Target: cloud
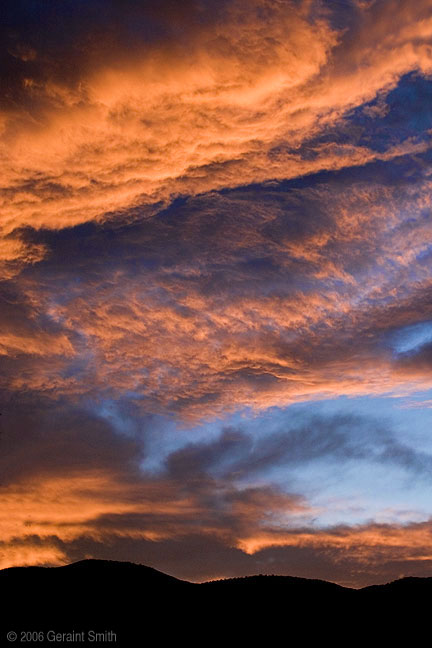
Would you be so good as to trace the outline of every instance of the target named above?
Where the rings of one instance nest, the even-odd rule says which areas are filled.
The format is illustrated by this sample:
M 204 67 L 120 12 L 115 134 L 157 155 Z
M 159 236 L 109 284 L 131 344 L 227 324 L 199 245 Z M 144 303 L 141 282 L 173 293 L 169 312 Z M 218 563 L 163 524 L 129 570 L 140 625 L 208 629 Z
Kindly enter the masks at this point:
M 53 410 L 48 400 L 14 406 L 10 403 L 3 417 L 4 423 L 1 438 L 1 489 L 2 567 L 15 564 L 19 556 L 26 562 L 43 562 L 59 555 L 59 545 L 53 544 L 53 536 L 66 544 L 82 536 L 99 540 L 112 537 L 134 537 L 156 541 L 196 532 L 222 538 L 230 544 L 235 536 L 280 513 L 301 517 L 308 507 L 300 496 L 283 492 L 272 486 L 239 487 L 234 483 L 215 479 L 204 471 L 194 479 L 186 480 L 173 469 L 160 476 L 152 476 L 141 469 L 140 464 L 146 453 L 146 437 L 155 433 L 151 419 L 130 436 L 121 436 L 103 419 L 66 405 Z M 41 540 L 32 552 L 34 536 Z
M 316 577 L 353 587 L 386 582 L 405 576 L 426 576 L 432 568 L 430 549 L 431 520 L 423 523 L 400 526 L 370 524 L 357 528 L 334 528 L 311 533 L 304 529 L 292 529 L 290 534 L 263 534 L 245 539 L 241 547 L 231 546 L 218 536 L 193 532 L 162 538 L 149 538 L 137 533 L 116 533 L 114 525 L 106 525 L 105 533 L 99 534 L 86 533 L 72 537 L 28 535 L 24 538 L 13 538 L 12 543 L 2 542 L 0 552 L 7 561 L 1 564 L 59 564 L 90 557 L 123 560 L 126 555 L 129 560 L 153 566 L 178 577 L 196 581 L 261 573 L 308 577 Z
M 345 546 L 340 543 L 333 546 L 329 543 L 320 546 L 318 542 L 313 545 L 302 544 L 267 547 L 253 554 L 247 554 L 235 547 L 228 547 L 217 539 L 195 535 L 155 542 L 128 538 L 111 538 L 110 542 L 99 542 L 84 536 L 69 543 L 56 542 L 70 561 L 81 559 L 83 555 L 100 557 L 106 559 L 121 559 L 126 555 L 135 562 L 152 565 L 161 570 L 181 578 L 197 581 L 255 574 L 277 574 L 310 578 L 311 573 L 317 578 L 339 583 L 349 587 L 359 587 L 377 583 L 384 583 L 407 575 L 423 577 L 430 572 L 431 565 L 427 550 L 428 534 L 424 534 L 425 545 L 407 549 L 409 538 L 404 542 L 402 531 L 400 545 L 391 547 L 382 547 L 373 561 L 375 545 L 369 547 L 371 562 L 364 560 L 367 550 L 362 554 L 364 559 L 360 560 L 348 538 Z M 390 529 L 382 527 L 381 531 L 383 538 Z
M 119 434 L 103 419 L 66 405 L 55 411 L 48 401 L 11 407 L 2 416 L 1 454 L 1 565 L 26 564 L 57 564 L 88 556 L 120 558 L 128 551 L 128 559 L 143 561 L 182 577 L 200 580 L 254 571 L 305 575 L 311 560 L 320 575 L 355 586 L 401 573 L 385 564 L 399 561 L 409 565 L 432 560 L 428 549 L 431 521 L 417 522 L 408 516 L 407 522 L 321 525 L 316 522 L 320 511 L 299 491 L 284 489 L 271 479 L 271 469 L 282 465 L 286 474 L 310 462 L 335 461 L 340 468 L 345 461 L 390 463 L 414 472 L 420 468 L 431 474 L 423 456 L 398 443 L 389 430 L 375 428 L 373 420 L 344 416 L 327 418 L 311 417 L 308 423 L 296 420 L 285 428 L 254 437 L 245 430 L 226 429 L 213 440 L 187 444 L 177 450 L 169 451 L 161 470 L 153 474 L 142 470 L 141 463 L 151 449 L 150 437 L 159 435 L 152 418 L 130 435 Z
M 341 396 L 374 395 L 409 396 L 432 387 L 430 375 L 431 264 L 430 93 L 432 18 L 430 2 L 405 0 L 395 12 L 389 2 L 324 3 L 258 0 L 222 2 L 65 2 L 6 3 L 0 41 L 2 54 L 0 246 L 1 473 L 1 564 L 59 563 L 89 555 L 143 560 L 177 575 L 197 579 L 268 570 L 309 576 L 312 563 L 317 575 L 357 585 L 430 565 L 430 523 L 427 505 L 372 510 L 367 521 L 334 522 L 348 499 L 315 498 L 308 471 L 341 469 L 340 489 L 354 494 L 349 515 L 362 504 L 344 469 L 382 470 L 416 485 L 431 478 L 428 449 L 396 434 L 389 424 L 350 414 L 294 417 L 254 433 L 245 425 L 214 420 L 249 408 L 256 416 L 272 407 Z M 410 330 L 420 335 L 406 348 Z M 107 414 L 107 403 L 116 403 L 115 413 Z
M 192 478 L 204 469 L 225 479 L 248 479 L 265 475 L 267 471 L 279 466 L 293 468 L 319 461 L 325 461 L 342 466 L 345 461 L 392 464 L 403 468 L 417 477 L 429 477 L 431 473 L 432 459 L 431 455 L 399 442 L 388 428 L 373 419 L 356 415 L 349 414 L 325 417 L 317 416 L 306 417 L 306 421 L 290 421 L 288 414 L 286 423 L 276 432 L 264 434 L 260 438 L 252 439 L 243 429 L 226 428 L 218 439 L 210 443 L 189 444 L 169 456 L 168 465 L 171 474 Z
M 10 389 L 43 391 L 56 397 L 74 393 L 77 398 L 133 396 L 145 412 L 168 413 L 195 419 L 245 407 L 261 409 L 329 395 L 381 393 L 401 394 L 430 387 L 430 375 L 423 361 L 415 372 L 410 368 L 413 360 L 394 351 L 394 338 L 409 326 L 430 320 L 429 237 L 430 181 L 420 167 L 385 166 L 315 177 L 303 182 L 255 186 L 177 200 L 166 209 L 153 210 L 145 220 L 130 211 L 128 223 L 89 224 L 59 232 L 26 230 L 21 233 L 27 244 L 48 250 L 45 258 L 4 284 L 5 300 L 15 301 L 3 323 L 4 383 Z
M 408 71 L 430 74 L 429 42 L 432 32 L 430 9 L 427 2 L 405 2 L 403 10 L 391 16 L 379 3 L 368 8 L 352 5 L 347 26 L 336 27 L 332 5 L 327 9 L 318 3 L 271 2 L 259 0 L 245 4 L 238 0 L 215 7 L 203 2 L 188 2 L 180 9 L 165 1 L 163 5 L 128 3 L 127 8 L 110 1 L 101 12 L 98 1 L 85 8 L 66 4 L 63 9 L 37 4 L 38 12 L 8 5 L 4 42 L 7 80 L 6 105 L 1 116 L 3 134 L 2 155 L 3 200 L 1 216 L 5 265 L 10 269 L 10 257 L 31 262 L 35 253 L 19 251 L 8 236 L 23 227 L 59 229 L 90 221 L 99 221 L 131 207 L 169 200 L 172 195 L 200 193 L 241 184 L 297 177 L 324 169 L 338 169 L 423 151 L 429 144 L 407 138 L 405 142 L 392 143 L 381 153 L 363 144 L 332 141 L 313 143 L 316 136 L 339 123 L 347 112 L 391 90 Z M 51 30 L 54 20 L 68 36 L 63 41 Z M 301 147 L 309 142 L 309 153 L 302 156 Z

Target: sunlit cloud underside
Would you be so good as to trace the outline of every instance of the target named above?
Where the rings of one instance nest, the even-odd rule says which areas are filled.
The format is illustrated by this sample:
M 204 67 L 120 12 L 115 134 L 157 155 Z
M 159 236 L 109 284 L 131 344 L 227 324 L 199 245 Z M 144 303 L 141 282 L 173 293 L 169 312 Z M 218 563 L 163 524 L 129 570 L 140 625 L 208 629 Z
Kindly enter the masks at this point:
M 62 564 L 87 557 L 133 560 L 194 581 L 254 573 L 275 573 L 322 578 L 357 587 L 406 575 L 432 575 L 432 506 L 430 498 L 432 459 L 432 222 L 431 218 L 432 8 L 427 0 L 321 2 L 312 0 L 130 1 L 41 2 L 6 2 L 1 30 L 0 345 L 1 379 L 0 567 L 25 564 Z

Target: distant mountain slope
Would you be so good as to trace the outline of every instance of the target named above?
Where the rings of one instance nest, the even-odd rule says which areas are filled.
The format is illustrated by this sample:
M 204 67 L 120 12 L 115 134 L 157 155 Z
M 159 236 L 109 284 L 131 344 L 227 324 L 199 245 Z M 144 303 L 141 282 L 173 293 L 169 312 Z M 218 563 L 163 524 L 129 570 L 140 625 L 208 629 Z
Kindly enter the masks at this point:
M 364 596 L 378 595 L 381 596 L 405 596 L 422 592 L 425 593 L 432 593 L 432 577 L 427 577 L 423 578 L 417 577 L 406 577 L 381 585 L 375 585 L 362 588 L 359 592 Z
M 377 638 L 378 624 L 391 617 L 399 625 L 420 612 L 422 606 L 429 606 L 432 594 L 432 578 L 406 578 L 388 584 L 355 590 L 324 581 L 282 576 L 252 576 L 195 584 L 180 580 L 146 566 L 114 561 L 85 560 L 70 565 L 52 568 L 36 567 L 15 567 L 0 571 L 0 587 L 4 597 L 0 626 L 0 645 L 10 645 L 4 640 L 8 631 L 18 632 L 37 631 L 43 633 L 36 642 L 18 642 L 14 645 L 71 645 L 71 641 L 54 642 L 47 639 L 49 632 L 79 636 L 72 644 L 84 646 L 113 644 L 130 648 L 177 643 L 178 639 L 187 640 L 188 645 L 206 645 L 209 638 L 220 643 L 230 641 L 242 647 L 247 642 L 258 640 L 266 646 L 274 646 L 279 632 L 305 633 L 309 639 L 320 640 L 325 637 L 342 638 L 355 629 L 356 636 L 369 632 L 372 627 Z M 88 641 L 88 632 L 99 632 L 104 641 Z M 108 641 L 111 632 L 115 634 L 116 642 Z
M 313 590 L 321 592 L 344 593 L 354 590 L 344 587 L 337 584 L 317 579 L 309 579 L 297 577 L 270 575 L 261 575 L 223 579 L 205 582 L 201 584 L 201 587 L 224 588 L 235 588 L 242 589 L 251 587 L 258 587 L 264 589 L 294 588 L 298 591 L 307 591 L 309 592 Z

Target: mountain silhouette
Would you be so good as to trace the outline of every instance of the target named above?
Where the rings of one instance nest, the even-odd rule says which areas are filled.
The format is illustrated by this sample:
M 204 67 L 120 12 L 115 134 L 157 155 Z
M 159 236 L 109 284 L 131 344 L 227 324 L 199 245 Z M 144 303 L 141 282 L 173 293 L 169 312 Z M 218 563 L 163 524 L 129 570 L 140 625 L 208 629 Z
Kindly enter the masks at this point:
M 170 645 L 186 640 L 188 645 L 205 646 L 209 641 L 242 646 L 246 643 L 257 641 L 267 646 L 292 645 L 292 637 L 301 635 L 311 641 L 331 640 L 332 644 L 343 645 L 348 636 L 378 639 L 379 635 L 387 637 L 397 624 L 399 635 L 416 620 L 421 624 L 422 614 L 429 612 L 432 595 L 432 578 L 404 578 L 385 585 L 372 586 L 357 590 L 320 580 L 283 576 L 259 575 L 213 581 L 197 584 L 175 578 L 150 567 L 126 562 L 95 560 L 83 561 L 60 567 L 13 567 L 0 571 L 0 585 L 4 602 L 2 607 L 0 645 L 11 645 L 6 634 L 11 631 L 18 635 L 14 645 L 90 645 L 143 646 Z M 280 642 L 281 633 L 291 638 Z

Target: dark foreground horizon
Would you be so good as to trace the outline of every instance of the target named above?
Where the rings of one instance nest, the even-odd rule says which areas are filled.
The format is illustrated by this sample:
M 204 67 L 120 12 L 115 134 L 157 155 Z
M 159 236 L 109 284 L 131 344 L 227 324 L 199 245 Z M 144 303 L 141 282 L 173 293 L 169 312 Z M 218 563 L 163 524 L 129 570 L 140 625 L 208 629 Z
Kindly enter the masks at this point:
M 262 574 L 195 583 L 178 579 L 150 567 L 134 563 L 91 559 L 56 567 L 12 567 L 0 570 L 0 586 L 5 598 L 1 619 L 1 645 L 81 645 L 99 645 L 134 646 L 187 641 L 189 645 L 205 645 L 210 638 L 214 642 L 230 641 L 241 645 L 253 639 L 273 646 L 280 634 L 289 631 L 289 637 L 301 634 L 310 641 L 324 639 L 343 644 L 354 629 L 356 638 L 389 637 L 394 633 L 409 632 L 412 640 L 415 633 L 421 631 L 428 618 L 432 591 L 432 578 L 406 577 L 381 585 L 375 585 L 354 589 L 323 580 Z

